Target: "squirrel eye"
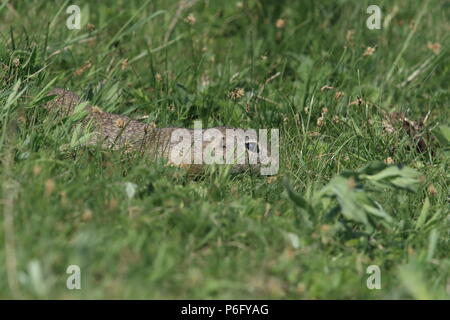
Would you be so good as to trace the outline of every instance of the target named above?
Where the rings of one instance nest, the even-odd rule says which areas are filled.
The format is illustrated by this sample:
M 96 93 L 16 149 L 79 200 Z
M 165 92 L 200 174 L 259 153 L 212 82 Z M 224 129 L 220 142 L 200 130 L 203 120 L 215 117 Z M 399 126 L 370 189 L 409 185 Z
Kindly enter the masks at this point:
M 247 142 L 245 145 L 246 149 L 251 152 L 259 152 L 258 144 L 254 142 Z

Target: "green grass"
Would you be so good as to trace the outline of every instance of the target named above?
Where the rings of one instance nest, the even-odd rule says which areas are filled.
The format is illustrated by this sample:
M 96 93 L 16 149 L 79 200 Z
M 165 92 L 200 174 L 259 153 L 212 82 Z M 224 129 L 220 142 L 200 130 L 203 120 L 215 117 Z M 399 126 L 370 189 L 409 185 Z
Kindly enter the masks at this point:
M 449 1 L 376 1 L 389 24 L 380 30 L 369 30 L 366 25 L 368 1 L 242 1 L 200 1 L 173 20 L 180 5 L 177 1 L 95 1 L 77 0 L 82 10 L 82 30 L 67 30 L 65 9 L 71 1 L 2 1 L 0 5 L 0 130 L 1 193 L 0 244 L 0 298 L 146 298 L 225 298 L 342 299 L 450 298 L 450 229 L 448 140 L 444 137 L 450 116 Z M 60 148 L 73 139 L 69 121 L 59 123 L 49 117 L 43 108 L 45 93 L 54 86 L 70 88 L 103 109 L 137 118 L 145 115 L 159 126 L 193 126 L 193 120 L 202 119 L 204 127 L 223 125 L 246 128 L 280 128 L 280 172 L 274 179 L 246 174 L 230 175 L 219 167 L 194 180 L 179 169 L 108 151 Z M 423 133 L 442 132 L 425 153 L 419 153 L 399 124 L 391 134 L 382 127 L 385 112 L 404 112 L 410 120 L 421 120 L 430 112 Z M 82 290 L 66 289 L 67 266 L 80 265 Z M 381 267 L 381 290 L 368 290 L 366 269 L 370 264 Z M 381 165 L 389 157 L 405 167 L 382 179 L 374 173 L 386 174 L 395 169 Z M 245 96 L 235 101 L 228 94 L 237 88 L 244 88 Z M 399 86 L 427 60 L 427 64 L 410 83 Z M 442 44 L 438 54 L 426 47 L 430 43 Z M 328 109 L 322 126 L 316 125 L 324 107 Z M 190 12 L 196 17 L 194 25 L 184 21 Z M 377 48 L 372 55 L 363 56 L 367 47 Z M 278 19 L 286 21 L 283 29 L 275 26 Z M 334 90 L 320 90 L 325 85 L 334 86 Z M 360 96 L 362 103 L 349 105 Z M 346 94 L 337 100 L 336 91 Z

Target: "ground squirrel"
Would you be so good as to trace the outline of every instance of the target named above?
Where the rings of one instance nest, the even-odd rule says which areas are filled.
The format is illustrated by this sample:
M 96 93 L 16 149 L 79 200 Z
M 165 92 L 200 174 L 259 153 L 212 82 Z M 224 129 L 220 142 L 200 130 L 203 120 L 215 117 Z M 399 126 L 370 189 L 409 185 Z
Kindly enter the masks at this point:
M 174 164 L 171 151 L 179 142 L 172 139 L 173 133 L 180 129 L 188 132 L 193 138 L 190 143 L 193 145 L 195 140 L 194 130 L 174 127 L 160 128 L 130 118 L 126 116 L 106 112 L 95 106 L 87 105 L 83 108 L 88 113 L 81 121 L 83 129 L 88 129 L 91 133 L 85 145 L 97 145 L 104 149 L 120 150 L 126 152 L 136 152 L 141 154 L 145 157 L 160 158 L 168 159 L 169 164 Z M 82 101 L 78 95 L 70 91 L 57 88 L 49 92 L 49 95 L 56 96 L 52 100 L 46 103 L 45 108 L 50 111 L 55 113 L 62 117 L 71 115 L 75 109 Z M 249 156 L 255 156 L 251 153 L 259 153 L 262 147 L 257 140 L 253 141 L 247 137 L 244 144 L 245 148 L 244 163 L 233 164 L 230 170 L 234 173 L 248 171 L 255 171 L 260 168 L 260 162 L 249 161 Z M 179 166 L 186 167 L 190 173 L 195 173 L 202 172 L 204 168 L 204 164 L 178 164 Z M 236 129 L 224 127 L 214 127 L 225 136 L 228 130 L 236 130 Z M 227 150 L 226 139 L 222 139 L 220 147 L 225 155 Z M 203 141 L 202 146 L 203 150 L 209 146 Z M 202 129 L 203 132 L 208 129 Z M 193 161 L 189 163 L 197 163 Z

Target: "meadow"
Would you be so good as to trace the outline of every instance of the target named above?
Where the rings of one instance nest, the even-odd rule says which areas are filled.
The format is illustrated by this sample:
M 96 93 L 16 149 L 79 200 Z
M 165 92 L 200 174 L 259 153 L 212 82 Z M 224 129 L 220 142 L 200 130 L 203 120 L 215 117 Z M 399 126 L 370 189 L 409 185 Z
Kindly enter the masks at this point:
M 450 299 L 450 172 L 450 89 L 450 1 L 441 0 L 314 1 L 260 0 L 236 1 L 118 0 L 114 1 L 15 1 L 1 0 L 0 11 L 0 299 Z M 43 107 L 48 100 L 47 92 L 54 87 L 68 88 L 100 108 L 159 126 L 192 127 L 195 120 L 201 120 L 204 127 L 222 126 L 280 130 L 280 167 L 277 175 L 233 174 L 225 166 L 211 166 L 201 175 L 192 179 L 183 169 L 117 152 L 76 146 L 79 135 L 71 118 L 56 122 Z M 367 8 L 375 3 L 381 10 L 381 29 L 367 28 Z M 80 29 L 68 29 L 66 8 L 77 4 L 81 10 Z M 82 289 L 67 289 L 68 266 L 79 266 Z M 375 289 L 370 286 L 374 270 L 381 276 Z

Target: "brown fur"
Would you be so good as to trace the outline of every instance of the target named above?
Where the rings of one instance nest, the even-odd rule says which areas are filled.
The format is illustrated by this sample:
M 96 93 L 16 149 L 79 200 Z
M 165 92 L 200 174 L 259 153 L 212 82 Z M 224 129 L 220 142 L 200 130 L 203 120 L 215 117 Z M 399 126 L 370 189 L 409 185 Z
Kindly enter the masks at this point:
M 173 127 L 165 128 L 160 128 L 135 120 L 123 115 L 114 114 L 106 112 L 95 106 L 87 105 L 84 109 L 89 112 L 82 122 L 83 128 L 92 130 L 92 135 L 86 145 L 98 145 L 102 148 L 116 150 L 120 150 L 127 152 L 138 153 L 145 157 L 162 158 L 168 159 L 171 146 L 171 135 L 173 131 L 180 128 Z M 79 96 L 72 92 L 64 89 L 57 88 L 48 93 L 57 96 L 45 105 L 45 108 L 61 116 L 67 116 L 73 113 L 75 107 L 82 102 Z M 232 172 L 242 172 L 250 169 L 254 170 L 260 167 L 257 165 L 237 164 L 232 167 Z M 190 173 L 197 173 L 202 171 L 205 165 L 180 165 L 186 167 Z M 227 128 L 223 127 L 215 127 L 224 134 Z M 192 136 L 193 129 L 188 129 Z M 202 146 L 206 147 L 207 143 Z

